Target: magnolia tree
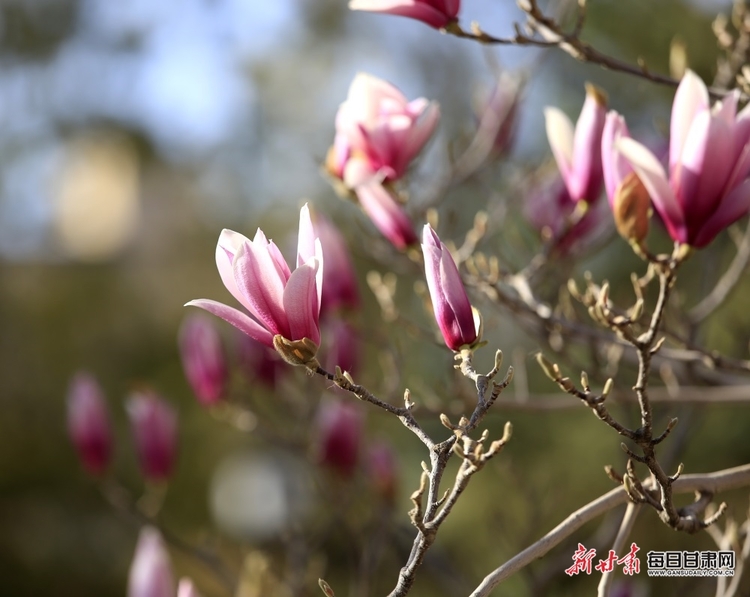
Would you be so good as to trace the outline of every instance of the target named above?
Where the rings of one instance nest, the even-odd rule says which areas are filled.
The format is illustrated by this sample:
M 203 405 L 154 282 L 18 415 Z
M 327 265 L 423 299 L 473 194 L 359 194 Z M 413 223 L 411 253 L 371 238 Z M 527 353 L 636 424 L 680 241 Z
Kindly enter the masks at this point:
M 274 493 L 274 476 L 248 479 L 269 491 L 252 504 L 271 534 L 286 535 L 286 550 L 257 550 L 241 572 L 233 571 L 217 550 L 191 544 L 160 525 L 157 514 L 177 455 L 177 413 L 149 388 L 134 392 L 127 403 L 137 455 L 148 491 L 136 502 L 107 480 L 104 495 L 143 523 L 127 586 L 129 597 L 196 596 L 201 588 L 185 577 L 176 585 L 167 545 L 199 559 L 217 578 L 206 594 L 267 595 L 313 594 L 366 595 L 389 578 L 391 597 L 436 593 L 440 588 L 420 589 L 420 580 L 437 575 L 435 562 L 470 588 L 443 587 L 445 594 L 490 595 L 502 583 L 562 543 L 573 548 L 550 564 L 560 575 L 597 574 L 599 596 L 648 594 L 646 572 L 713 577 L 717 596 L 740 594 L 744 562 L 750 551 L 750 521 L 728 514 L 721 493 L 750 486 L 750 464 L 729 468 L 717 459 L 709 471 L 687 470 L 678 460 L 692 426 L 654 408 L 659 401 L 676 407 L 742 383 L 750 361 L 727 356 L 700 342 L 702 326 L 740 283 L 750 257 L 750 228 L 741 236 L 734 227 L 750 209 L 750 109 L 741 107 L 750 89 L 745 61 L 750 43 L 750 12 L 737 1 L 731 22 L 718 18 L 715 29 L 724 54 L 711 87 L 689 69 L 665 77 L 605 54 L 580 39 L 587 6 L 580 0 L 573 19 L 552 18 L 532 0 L 519 0 L 519 20 L 514 38 L 497 38 L 474 24 L 465 29 L 459 0 L 351 0 L 350 9 L 408 17 L 447 34 L 482 43 L 548 47 L 589 63 L 674 89 L 668 141 L 648 131 L 632 136 L 624 116 L 608 108 L 607 91 L 587 84 L 576 124 L 557 106 L 544 109 L 546 132 L 557 172 L 540 168 L 513 192 L 524 197 L 521 214 L 539 234 L 538 252 L 519 268 L 492 252 L 495 236 L 504 234 L 490 217 L 504 201 L 491 197 L 466 231 L 442 224 L 439 203 L 409 200 L 409 168 L 433 136 L 442 117 L 436 100 L 410 99 L 390 83 L 365 73 L 356 75 L 331 127 L 333 140 L 322 168 L 338 194 L 361 209 L 391 248 L 378 247 L 370 257 L 381 264 L 366 277 L 387 326 L 404 326 L 422 346 L 442 337 L 443 350 L 454 355 L 454 376 L 463 376 L 463 412 L 446 411 L 401 386 L 394 401 L 393 374 L 368 388 L 359 382 L 367 364 L 377 369 L 378 363 L 363 356 L 357 318 L 363 300 L 347 239 L 324 213 L 308 203 L 300 210 L 296 258 L 291 263 L 263 232 L 222 230 L 216 247 L 215 262 L 228 295 L 192 300 L 178 339 L 185 373 L 199 403 L 224 420 L 321 467 L 319 480 L 299 493 L 317 492 L 343 510 L 349 508 L 342 487 L 356 485 L 360 526 L 347 536 L 344 552 L 360 559 L 340 587 L 326 572 L 327 542 L 310 513 L 295 515 L 278 504 L 290 496 Z M 608 428 L 610 443 L 622 447 L 622 458 L 605 468 L 614 488 L 573 512 L 556 511 L 559 523 L 508 560 L 498 559 L 480 572 L 454 571 L 441 548 L 440 531 L 479 474 L 495 475 L 487 466 L 511 441 L 511 422 L 495 433 L 485 428 L 490 413 L 503 413 L 503 392 L 513 383 L 513 367 L 503 368 L 503 354 L 486 323 L 509 314 L 531 334 L 538 348 L 533 366 L 523 377 L 543 372 L 562 394 L 547 407 L 574 402 L 596 415 L 587 425 Z M 503 159 L 513 141 L 523 79 L 505 72 L 478 114 L 474 137 L 449 165 L 450 184 L 457 184 L 492 160 Z M 69 390 L 69 431 L 87 472 L 101 476 L 109 466 L 113 444 L 104 398 L 93 376 L 76 374 Z M 545 290 L 561 263 L 572 264 L 611 242 L 639 259 L 627 288 L 588 273 L 574 275 L 558 293 Z M 695 255 L 724 235 L 737 243 L 732 262 L 716 271 L 717 283 L 701 296 L 675 298 L 681 274 L 697 266 Z M 682 534 L 708 534 L 715 549 L 699 552 L 687 541 L 680 551 L 641 550 L 630 535 L 637 516 Z M 382 428 L 404 426 L 422 451 L 422 467 L 408 467 L 388 440 L 369 436 L 365 419 L 380 415 Z M 402 309 L 396 282 L 412 278 L 441 335 L 426 330 Z M 242 391 L 270 388 L 277 396 L 254 403 L 237 399 L 235 366 L 250 376 Z M 594 540 L 580 528 L 615 511 L 616 531 Z M 410 549 L 392 549 L 381 531 L 386 520 L 399 520 L 400 536 L 409 535 Z M 493 513 L 477 509 L 471 524 L 464 515 L 462 541 L 472 542 L 472 524 L 479 526 Z M 229 354 L 221 336 L 229 330 L 219 319 L 235 327 L 242 339 Z M 473 364 L 484 354 L 492 369 L 480 371 Z M 305 405 L 288 400 L 288 394 L 305 395 Z M 411 496 L 408 515 L 398 495 Z M 566 488 L 557 484 L 547 488 L 559 496 Z M 229 501 L 251 499 L 240 490 Z M 287 510 L 276 524 L 274 507 Z M 294 365 L 308 374 L 289 377 Z M 334 517 L 332 524 L 352 525 Z

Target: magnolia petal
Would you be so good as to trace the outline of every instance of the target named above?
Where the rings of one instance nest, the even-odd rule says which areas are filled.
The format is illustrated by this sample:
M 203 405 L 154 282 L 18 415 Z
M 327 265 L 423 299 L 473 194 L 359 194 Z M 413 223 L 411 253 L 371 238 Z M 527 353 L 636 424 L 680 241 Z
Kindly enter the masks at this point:
M 669 159 L 670 173 L 676 167 L 680 160 L 687 137 L 693 121 L 698 113 L 709 109 L 709 98 L 707 88 L 701 79 L 692 70 L 687 70 L 684 75 L 676 91 L 672 109 L 670 125 L 670 142 Z
M 586 99 L 575 127 L 571 167 L 571 171 L 566 181 L 571 196 L 576 200 L 584 200 L 590 203 L 597 199 L 600 192 L 602 179 L 601 146 L 602 133 L 606 114 L 606 97 L 604 93 L 592 85 L 587 85 Z
M 725 120 L 711 116 L 707 110 L 698 114 L 694 120 L 684 144 L 683 151 L 678 168 L 672 173 L 673 187 L 677 199 L 680 204 L 689 228 L 702 226 L 706 219 L 715 211 L 732 168 L 733 141 L 730 127 Z
M 633 169 L 623 154 L 615 149 L 615 143 L 617 139 L 630 137 L 627 125 L 624 118 L 615 111 L 610 111 L 606 117 L 601 142 L 602 166 L 605 185 L 608 199 L 611 206 L 618 187 L 623 180 Z
M 351 0 L 348 7 L 352 10 L 362 10 L 409 17 L 419 20 L 435 28 L 442 28 L 455 19 L 458 9 L 458 2 L 453 1 L 446 4 L 447 8 L 451 8 L 451 12 L 444 12 L 423 1 L 413 0 Z
M 273 335 L 266 329 L 246 314 L 240 311 L 222 303 L 208 299 L 197 299 L 188 302 L 184 306 L 193 306 L 203 309 L 216 316 L 226 321 L 251 338 L 270 347 L 273 347 Z
M 403 162 L 402 167 L 405 168 L 423 148 L 434 132 L 440 118 L 440 110 L 439 105 L 435 102 L 430 102 L 421 113 L 413 124 L 403 149 L 401 157 Z
M 388 240 L 398 248 L 402 249 L 416 242 L 417 238 L 414 232 L 411 220 L 403 209 L 380 183 L 375 180 L 358 186 L 355 190 L 361 206 L 373 223 Z
M 274 262 L 266 247 L 259 247 L 254 243 L 246 243 L 241 247 L 234 260 L 234 272 L 237 285 L 244 298 L 243 303 L 255 318 L 264 324 L 267 329 L 275 334 L 288 335 L 288 329 L 283 304 L 283 297 L 285 282 L 280 278 Z
M 443 245 L 440 261 L 439 276 L 444 298 L 453 313 L 452 322 L 455 327 L 455 331 L 460 339 L 460 345 L 473 343 L 476 338 L 476 331 L 475 321 L 471 306 L 456 265 L 447 248 Z
M 571 121 L 566 114 L 556 107 L 547 107 L 544 111 L 546 132 L 550 146 L 562 176 L 567 181 L 572 167 L 574 140 L 574 129 Z
M 708 218 L 695 236 L 695 238 L 687 242 L 697 248 L 703 247 L 710 243 L 716 236 L 720 232 L 748 213 L 750 209 L 750 180 L 746 180 L 732 191 L 722 202 L 718 209 Z
M 289 340 L 300 340 L 307 337 L 317 345 L 320 344 L 318 286 L 316 282 L 316 275 L 319 263 L 313 258 L 312 265 L 302 265 L 293 272 L 284 291 L 284 307 L 289 325 L 289 335 L 281 334 Z
M 309 261 L 315 254 L 315 242 L 317 237 L 315 233 L 314 227 L 312 222 L 310 208 L 306 202 L 301 209 L 300 214 L 298 234 L 297 263 L 297 267 Z
M 223 283 L 227 289 L 240 303 L 244 304 L 244 298 L 236 284 L 232 267 L 235 255 L 244 242 L 251 242 L 245 236 L 241 234 L 225 228 L 221 233 L 216 248 L 215 255 L 217 267 Z
M 683 241 L 685 233 L 684 227 L 685 223 L 682 210 L 676 199 L 667 179 L 664 169 L 658 160 L 645 146 L 630 138 L 620 138 L 615 143 L 615 148 L 622 153 L 629 162 L 646 188 L 656 209 L 662 217 L 673 239 Z

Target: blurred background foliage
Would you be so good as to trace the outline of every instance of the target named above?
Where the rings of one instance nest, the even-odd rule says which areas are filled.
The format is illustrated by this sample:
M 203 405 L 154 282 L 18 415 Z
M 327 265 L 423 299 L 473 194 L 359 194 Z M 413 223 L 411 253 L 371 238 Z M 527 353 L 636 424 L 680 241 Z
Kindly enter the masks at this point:
M 218 233 L 224 226 L 251 235 L 259 225 L 290 255 L 299 207 L 306 198 L 337 223 L 350 243 L 365 301 L 357 321 L 364 343 L 362 382 L 394 402 L 408 386 L 417 401 L 437 411 L 461 412 L 471 388 L 452 371 L 451 355 L 406 326 L 384 322 L 364 280 L 367 270 L 397 270 L 402 316 L 424 330 L 433 326 L 411 288 L 421 269 L 398 258 L 356 208 L 337 199 L 319 168 L 333 137 L 335 112 L 356 72 L 365 71 L 395 83 L 409 97 L 437 99 L 442 111 L 440 133 L 410 178 L 414 207 L 427 200 L 448 159 L 473 131 L 472 95 L 493 85 L 497 66 L 526 71 L 530 80 L 520 105 L 518 138 L 510 154 L 442 195 L 437 206 L 445 233 L 460 243 L 474 215 L 492 195 L 505 198 L 507 218 L 482 249 L 523 266 L 540 242 L 520 214 L 524 197 L 514 195 L 513 177 L 550 158 L 543 127 L 542 107 L 555 104 L 575 118 L 580 108 L 585 80 L 602 86 L 633 129 L 667 130 L 672 90 L 574 61 L 563 53 L 524 48 L 491 49 L 436 33 L 416 21 L 348 11 L 345 0 L 1 0 L 0 11 L 0 479 L 0 596 L 122 596 L 139 522 L 109 507 L 95 482 L 82 473 L 65 431 L 65 391 L 71 374 L 82 368 L 94 373 L 104 386 L 117 430 L 115 476 L 136 496 L 142 491 L 122 402 L 132 388 L 148 384 L 178 407 L 180 420 L 180 458 L 159 521 L 187 543 L 206 545 L 222 554 L 230 570 L 286 578 L 294 567 L 287 548 L 307 529 L 317 529 L 325 549 L 295 556 L 308 563 L 300 594 L 317 595 L 316 578 L 323 575 L 341 594 L 378 595 L 391 589 L 412 537 L 406 516 L 425 450 L 398 422 L 367 408 L 367 436 L 388 440 L 398 455 L 399 491 L 392 513 L 377 512 L 363 472 L 347 483 L 315 467 L 308 448 L 294 459 L 251 432 L 245 433 L 208 414 L 193 398 L 179 364 L 176 337 L 187 299 L 226 297 L 212 258 Z M 512 385 L 487 420 L 494 437 L 510 419 L 516 430 L 511 444 L 475 480 L 442 530 L 413 595 L 465 595 L 488 572 L 540 536 L 571 511 L 613 487 L 602 471 L 604 464 L 624 465 L 618 439 L 581 405 L 545 413 L 503 407 L 515 400 Z M 677 35 L 687 44 L 689 65 L 710 82 L 718 54 L 710 26 L 713 13 L 730 10 L 729 2 L 591 0 L 583 38 L 602 50 L 632 62 L 642 56 L 654 71 L 667 73 L 670 43 Z M 264 458 L 293 477 L 306 514 L 284 536 L 236 541 L 211 516 L 210 489 L 218 466 L 235 455 Z M 747 406 L 679 409 L 695 426 L 680 456 L 688 472 L 715 470 L 749 461 Z M 564 576 L 577 541 L 587 544 L 618 522 L 615 515 L 583 529 L 575 538 L 497 590 L 497 595 L 591 595 L 598 578 Z M 526 379 L 531 393 L 555 391 L 530 360 L 539 344 L 505 311 L 483 307 L 491 346 L 478 354 L 478 369 L 488 369 L 495 346 L 517 365 L 529 364 Z M 284 426 L 313 419 L 304 399 L 316 400 L 326 385 L 290 368 L 277 395 L 256 383 L 240 386 L 255 404 L 269 403 Z M 614 294 L 627 297 L 629 272 L 642 266 L 617 238 L 579 263 L 560 263 L 567 276 L 589 270 L 612 281 Z M 708 346 L 746 357 L 750 322 L 744 302 L 736 299 L 718 310 L 704 334 Z M 723 237 L 686 266 L 679 290 L 689 305 L 711 288 L 732 250 Z M 711 549 L 709 537 L 672 534 L 650 511 L 642 514 L 633 536 L 642 549 Z M 461 22 L 476 20 L 493 35 L 509 35 L 519 14 L 511 1 L 465 0 Z M 633 582 L 638 595 L 708 595 L 711 584 L 683 579 L 647 580 L 643 574 Z M 228 594 L 208 566 L 175 548 L 171 551 L 178 574 L 193 576 L 206 597 Z M 366 593 L 356 582 L 359 551 L 370 538 L 390 546 Z M 740 519 L 747 506 L 747 493 L 721 495 Z M 418 415 L 430 431 L 444 433 L 434 414 Z M 232 329 L 221 327 L 228 346 L 238 343 Z M 624 405 L 616 413 L 628 421 L 636 412 Z M 545 289 L 553 300 L 564 275 Z M 656 409 L 662 423 L 675 407 Z M 624 371 L 621 386 L 633 383 Z

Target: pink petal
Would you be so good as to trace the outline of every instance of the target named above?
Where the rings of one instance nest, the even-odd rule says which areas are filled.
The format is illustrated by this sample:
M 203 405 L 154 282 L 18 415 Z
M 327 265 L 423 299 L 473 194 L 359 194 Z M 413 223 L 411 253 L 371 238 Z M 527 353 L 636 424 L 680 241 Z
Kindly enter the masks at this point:
M 709 112 L 705 111 L 697 115 L 686 138 L 681 159 L 673 175 L 673 186 L 677 199 L 681 206 L 689 228 L 700 227 L 715 210 L 733 165 L 731 161 L 733 146 L 730 126 L 722 119 L 711 116 Z
M 234 257 L 244 242 L 251 242 L 245 236 L 232 230 L 224 229 L 221 233 L 217 245 L 215 255 L 218 270 L 223 283 L 227 289 L 239 302 L 244 304 L 244 299 L 236 284 L 232 267 Z
M 413 0 L 351 0 L 348 7 L 352 10 L 361 10 L 391 14 L 413 18 L 421 21 L 435 28 L 439 28 L 443 27 L 456 17 L 456 13 L 448 14 L 430 5 L 423 1 Z M 450 8 L 454 8 L 454 3 L 451 3 Z
M 264 324 L 267 329 L 275 334 L 281 334 L 288 338 L 288 327 L 283 305 L 284 281 L 279 277 L 275 264 L 266 248 L 259 248 L 253 243 L 245 243 L 235 257 L 234 266 L 235 280 L 245 299 L 243 303 L 255 318 Z
M 412 223 L 407 214 L 384 187 L 379 182 L 369 182 L 358 186 L 355 190 L 361 206 L 381 233 L 395 246 L 400 249 L 416 242 L 417 238 L 413 230 Z
M 564 180 L 568 180 L 572 167 L 574 140 L 574 129 L 572 123 L 565 113 L 555 107 L 547 107 L 544 111 L 546 131 L 549 143 L 561 174 Z
M 693 71 L 687 70 L 680 84 L 677 89 L 673 103 L 670 126 L 670 146 L 669 159 L 670 173 L 679 163 L 690 128 L 698 113 L 709 109 L 709 97 L 705 84 Z
M 746 180 L 732 191 L 722 202 L 719 208 L 708 219 L 700 229 L 695 238 L 690 244 L 698 248 L 704 247 L 712 241 L 718 233 L 729 226 L 749 212 L 750 208 L 750 180 Z
M 309 261 L 315 254 L 315 241 L 317 237 L 314 228 L 311 217 L 310 210 L 306 202 L 300 211 L 298 235 L 297 267 Z
M 616 150 L 620 151 L 630 163 L 648 191 L 655 208 L 662 217 L 673 239 L 685 242 L 685 223 L 682 210 L 676 199 L 667 179 L 663 168 L 655 156 L 643 145 L 630 138 L 620 138 L 615 143 Z
M 606 113 L 606 99 L 600 91 L 591 85 L 587 85 L 586 98 L 575 128 L 571 166 L 572 170 L 566 182 L 571 196 L 576 200 L 584 200 L 592 203 L 597 198 L 600 192 L 602 179 L 601 149 L 601 141 Z
M 251 338 L 272 348 L 273 346 L 273 334 L 259 324 L 248 315 L 240 311 L 222 303 L 208 299 L 197 299 L 189 302 L 184 306 L 194 306 L 205 310 L 226 321 Z
M 414 158 L 423 148 L 434 132 L 440 118 L 440 109 L 437 103 L 431 101 L 413 123 L 406 140 L 405 145 L 401 150 L 403 163 L 404 170 Z
M 607 115 L 602 135 L 602 166 L 605 185 L 608 198 L 611 206 L 617 188 L 624 178 L 633 170 L 631 165 L 620 152 L 615 149 L 615 143 L 618 138 L 625 138 L 630 136 L 625 120 L 621 115 L 614 111 L 610 111 Z
M 291 340 L 300 340 L 307 337 L 317 345 L 321 344 L 318 320 L 319 314 L 318 288 L 316 282 L 316 275 L 318 267 L 317 261 L 313 260 L 311 265 L 302 265 L 293 272 L 284 291 L 284 308 L 289 322 L 290 336 L 284 336 Z

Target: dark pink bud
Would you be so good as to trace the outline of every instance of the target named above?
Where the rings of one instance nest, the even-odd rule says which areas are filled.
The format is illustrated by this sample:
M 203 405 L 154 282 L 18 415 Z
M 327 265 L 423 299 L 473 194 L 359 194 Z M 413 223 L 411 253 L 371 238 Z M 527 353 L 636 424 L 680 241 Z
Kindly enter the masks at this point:
M 68 414 L 68 428 L 69 434 L 77 450 L 82 463 L 89 473 L 97 475 L 103 473 L 110 461 L 112 449 L 112 436 L 107 409 L 100 386 L 91 375 L 82 372 L 75 375 L 70 383 L 67 396 Z
M 154 481 L 166 479 L 172 474 L 176 458 L 177 446 L 177 414 L 173 407 L 151 391 L 133 392 L 128 400 L 127 411 L 131 420 L 135 445 L 142 472 L 147 479 Z
M 335 400 L 322 402 L 317 418 L 316 424 L 319 441 L 319 459 L 322 463 L 331 467 L 344 477 L 350 477 L 354 472 L 358 463 L 363 427 L 363 418 L 361 412 L 354 403 Z
M 140 533 L 129 575 L 127 597 L 175 597 L 175 585 L 169 555 L 159 531 L 152 527 L 144 527 Z
M 463 346 L 475 344 L 480 336 L 480 320 L 478 314 L 472 308 L 456 265 L 449 251 L 428 223 L 423 230 L 422 248 L 424 256 L 426 278 L 436 320 L 447 346 L 455 351 L 459 351 Z
M 386 502 L 391 503 L 394 501 L 397 488 L 397 474 L 396 459 L 392 449 L 386 442 L 378 442 L 371 445 L 367 452 L 367 469 L 369 478 L 373 485 L 375 490 Z
M 200 403 L 207 406 L 214 404 L 220 400 L 224 394 L 229 377 L 226 355 L 219 335 L 211 320 L 199 315 L 190 315 L 185 318 L 179 334 L 179 345 L 183 367 L 187 379 Z

